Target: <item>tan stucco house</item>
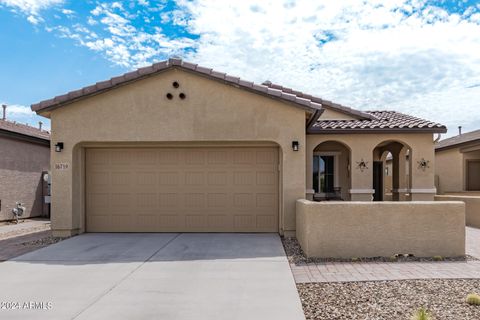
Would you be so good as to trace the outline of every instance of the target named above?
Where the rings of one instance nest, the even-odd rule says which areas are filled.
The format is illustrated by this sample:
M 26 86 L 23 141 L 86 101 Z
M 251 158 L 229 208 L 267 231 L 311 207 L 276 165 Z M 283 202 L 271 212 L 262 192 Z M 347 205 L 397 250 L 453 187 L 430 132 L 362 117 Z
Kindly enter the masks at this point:
M 435 170 L 437 178 L 437 184 L 439 193 L 457 193 L 461 192 L 480 193 L 480 129 L 465 133 L 460 133 L 453 137 L 439 141 L 435 146 L 435 155 L 436 165 Z
M 436 192 L 434 181 L 434 134 L 447 131 L 445 126 L 392 111 L 359 111 L 304 93 L 267 82 L 257 84 L 177 59 L 171 59 L 32 105 L 32 110 L 52 120 L 52 226 L 57 236 L 86 232 L 149 232 L 178 231 L 217 232 L 276 232 L 294 236 L 296 218 L 295 206 L 298 199 L 361 201 L 383 200 L 383 163 L 388 152 L 392 153 L 392 200 L 432 200 Z M 402 160 L 408 151 L 410 164 L 408 176 Z
M 47 192 L 46 188 L 48 187 L 43 178 L 43 174 L 49 170 L 50 160 L 50 136 L 49 132 L 41 129 L 41 127 L 34 127 L 14 122 L 7 120 L 6 113 L 7 106 L 3 105 L 3 115 L 0 121 L 0 221 L 11 220 L 15 218 L 11 210 L 16 207 L 16 203 L 20 202 L 25 208 L 22 218 L 29 218 L 48 214 L 48 206 L 45 205 L 44 196 Z

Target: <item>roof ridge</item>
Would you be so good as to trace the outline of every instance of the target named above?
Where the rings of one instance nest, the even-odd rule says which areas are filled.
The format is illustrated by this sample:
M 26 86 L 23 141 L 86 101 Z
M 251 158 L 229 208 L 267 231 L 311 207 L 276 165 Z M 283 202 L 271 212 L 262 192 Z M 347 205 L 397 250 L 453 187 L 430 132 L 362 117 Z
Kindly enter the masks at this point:
M 467 132 L 447 138 L 444 139 L 437 142 L 435 147 L 436 149 L 440 149 L 444 148 L 451 147 L 462 144 L 475 141 L 480 139 L 480 129 L 479 129 Z
M 44 130 L 39 129 L 39 128 L 18 122 L 5 119 L 0 119 L 0 130 L 12 132 L 20 134 L 38 138 L 48 140 L 50 139 L 50 131 Z
M 130 82 L 142 79 L 149 76 L 173 67 L 178 67 L 201 74 L 222 81 L 274 98 L 283 100 L 297 105 L 312 112 L 321 109 L 321 103 L 297 96 L 293 94 L 261 84 L 257 84 L 253 82 L 244 80 L 238 77 L 217 71 L 211 68 L 202 67 L 197 64 L 191 63 L 178 58 L 169 58 L 168 60 L 164 60 L 145 67 L 140 68 L 106 80 L 98 82 L 93 85 L 87 86 L 50 99 L 44 100 L 31 105 L 32 110 L 38 112 L 45 109 L 52 109 L 82 98 L 97 94 Z

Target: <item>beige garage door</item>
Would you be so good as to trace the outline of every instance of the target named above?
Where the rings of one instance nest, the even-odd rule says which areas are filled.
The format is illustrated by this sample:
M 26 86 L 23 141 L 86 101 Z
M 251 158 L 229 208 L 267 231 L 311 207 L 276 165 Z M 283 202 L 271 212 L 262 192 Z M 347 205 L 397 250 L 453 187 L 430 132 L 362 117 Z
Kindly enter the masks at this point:
M 278 232 L 278 149 L 273 147 L 209 147 L 207 148 L 125 148 L 121 149 L 105 148 L 92 148 L 86 150 L 86 229 L 90 232 L 166 232 L 170 231 L 185 232 Z

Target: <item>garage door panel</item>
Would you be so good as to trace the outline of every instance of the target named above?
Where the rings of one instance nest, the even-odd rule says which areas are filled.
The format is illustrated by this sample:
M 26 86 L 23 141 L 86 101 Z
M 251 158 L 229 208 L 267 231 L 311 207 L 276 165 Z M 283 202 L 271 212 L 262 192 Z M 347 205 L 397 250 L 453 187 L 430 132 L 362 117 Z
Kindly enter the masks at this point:
M 278 228 L 278 152 L 276 148 L 265 148 L 214 147 L 210 148 L 149 148 L 109 149 L 87 149 L 86 180 L 87 210 L 86 219 L 87 231 L 98 232 L 276 232 Z

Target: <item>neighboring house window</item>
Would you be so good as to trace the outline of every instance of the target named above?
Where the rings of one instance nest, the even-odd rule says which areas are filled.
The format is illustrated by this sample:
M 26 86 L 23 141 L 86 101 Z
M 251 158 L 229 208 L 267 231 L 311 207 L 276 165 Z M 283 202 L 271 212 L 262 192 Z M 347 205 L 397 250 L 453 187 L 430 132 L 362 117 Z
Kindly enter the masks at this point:
M 335 156 L 331 155 L 314 155 L 313 164 L 313 186 L 316 193 L 329 193 L 334 192 L 335 166 Z

